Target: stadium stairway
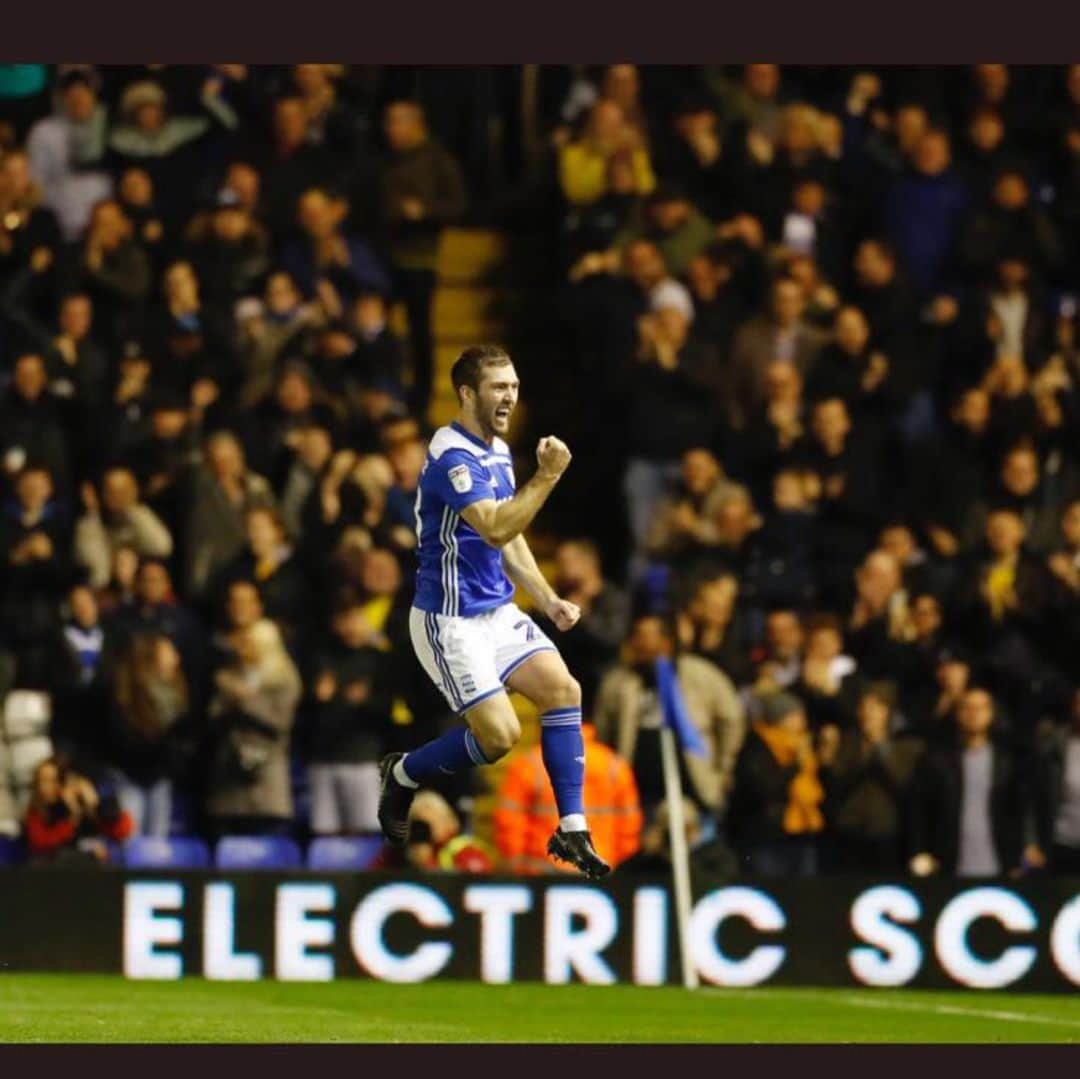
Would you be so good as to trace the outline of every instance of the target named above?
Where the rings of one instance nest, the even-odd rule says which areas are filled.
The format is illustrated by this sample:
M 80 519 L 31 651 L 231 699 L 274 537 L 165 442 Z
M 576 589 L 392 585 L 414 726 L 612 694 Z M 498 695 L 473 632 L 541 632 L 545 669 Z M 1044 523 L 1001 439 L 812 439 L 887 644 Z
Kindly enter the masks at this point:
M 448 422 L 457 407 L 449 379 L 450 368 L 464 346 L 475 343 L 504 340 L 508 327 L 508 310 L 513 298 L 505 284 L 506 240 L 498 233 L 487 229 L 447 229 L 440 246 L 433 314 L 433 335 L 436 348 L 433 397 L 428 418 L 435 427 Z

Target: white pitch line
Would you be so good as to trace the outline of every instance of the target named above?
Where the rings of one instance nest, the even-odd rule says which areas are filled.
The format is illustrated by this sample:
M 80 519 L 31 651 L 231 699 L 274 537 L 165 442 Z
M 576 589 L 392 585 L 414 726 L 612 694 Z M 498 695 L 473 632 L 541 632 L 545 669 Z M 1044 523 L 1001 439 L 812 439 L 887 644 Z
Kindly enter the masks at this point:
M 896 1010 L 914 1012 L 929 1012 L 938 1014 L 990 1019 L 1015 1022 L 1057 1026 L 1080 1030 L 1080 1020 L 1076 1021 L 1057 1017 L 1041 1016 L 993 1009 L 969 1008 L 957 1005 L 920 1003 L 857 997 L 836 997 L 851 1006 L 883 1010 Z
M 791 995 L 804 995 L 820 1002 L 831 1001 L 869 1009 L 904 1011 L 927 1014 L 955 1015 L 971 1018 L 983 1018 L 1003 1021 L 1058 1026 L 1073 1029 L 1080 1029 L 1080 1019 L 1074 1020 L 993 1009 L 973 1008 L 957 1005 L 924 1003 L 848 995 L 822 994 L 809 990 L 788 990 Z M 711 987 L 698 992 L 752 1000 L 757 990 L 742 990 Z

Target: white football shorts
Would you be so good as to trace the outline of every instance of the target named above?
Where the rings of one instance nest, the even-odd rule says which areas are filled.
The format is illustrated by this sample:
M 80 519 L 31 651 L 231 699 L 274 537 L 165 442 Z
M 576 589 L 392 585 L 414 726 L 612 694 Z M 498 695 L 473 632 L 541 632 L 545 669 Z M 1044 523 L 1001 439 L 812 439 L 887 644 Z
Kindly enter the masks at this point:
M 415 651 L 425 671 L 440 690 L 453 710 L 460 714 L 503 689 L 507 678 L 524 662 L 539 652 L 558 650 L 530 617 L 513 603 L 507 603 L 490 611 L 468 617 L 443 615 L 412 608 L 409 617 L 410 634 Z

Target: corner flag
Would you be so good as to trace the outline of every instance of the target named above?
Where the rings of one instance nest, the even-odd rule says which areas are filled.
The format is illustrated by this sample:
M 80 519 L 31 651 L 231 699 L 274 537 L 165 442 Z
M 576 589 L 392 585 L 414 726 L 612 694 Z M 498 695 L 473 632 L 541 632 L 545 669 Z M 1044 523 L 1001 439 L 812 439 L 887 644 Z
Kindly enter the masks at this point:
M 664 722 L 675 734 L 680 748 L 698 756 L 707 757 L 707 749 L 698 730 L 690 717 L 673 662 L 669 658 L 661 657 L 656 660 L 657 687 Z

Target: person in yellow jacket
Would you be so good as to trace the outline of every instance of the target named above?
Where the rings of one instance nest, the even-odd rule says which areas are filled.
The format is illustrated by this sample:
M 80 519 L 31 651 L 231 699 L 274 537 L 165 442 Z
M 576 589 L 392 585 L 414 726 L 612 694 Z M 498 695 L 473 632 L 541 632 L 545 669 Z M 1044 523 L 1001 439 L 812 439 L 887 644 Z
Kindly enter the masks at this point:
M 583 135 L 560 148 L 559 174 L 562 191 L 569 202 L 575 205 L 589 205 L 607 193 L 610 160 L 617 155 L 625 155 L 631 164 L 636 178 L 636 191 L 641 194 L 650 194 L 656 183 L 648 152 L 638 132 L 627 122 L 621 106 L 612 101 L 601 99 L 594 106 Z
M 558 814 L 552 789 L 543 764 L 540 745 L 536 745 L 511 759 L 499 789 L 493 818 L 495 843 L 509 871 L 524 873 L 541 873 L 558 868 L 546 855 L 547 840 L 558 821 Z M 596 851 L 613 867 L 636 853 L 639 848 L 643 820 L 635 781 L 630 766 L 610 748 L 596 741 L 595 728 L 586 722 L 582 727 L 585 745 L 584 803 Z

